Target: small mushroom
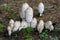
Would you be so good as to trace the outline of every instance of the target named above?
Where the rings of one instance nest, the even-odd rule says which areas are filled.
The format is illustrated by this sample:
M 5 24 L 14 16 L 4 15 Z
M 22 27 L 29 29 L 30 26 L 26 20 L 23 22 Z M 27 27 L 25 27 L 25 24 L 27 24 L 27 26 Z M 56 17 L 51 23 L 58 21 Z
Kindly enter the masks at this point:
M 20 21 L 15 21 L 14 24 L 13 32 L 17 31 L 19 29 L 20 25 Z
M 42 16 L 44 9 L 44 5 L 41 1 L 41 3 L 39 3 L 38 7 L 38 11 L 40 15 L 41 16 Z
M 23 19 L 25 19 L 26 13 L 25 14 L 26 9 L 30 6 L 26 3 L 23 3 L 22 6 L 22 12 L 20 13 L 20 17 Z
M 52 21 L 47 21 L 45 24 L 45 28 L 50 30 L 51 32 L 54 28 L 54 26 L 52 25 Z
M 42 20 L 40 20 L 38 25 L 37 28 L 38 32 L 41 33 L 43 31 L 44 27 L 44 21 Z
M 31 26 L 32 28 L 36 28 L 37 24 L 37 19 L 35 18 L 33 18 L 31 22 Z
M 27 22 L 23 20 L 21 23 L 19 30 L 21 30 L 21 28 L 27 28 L 28 26 Z

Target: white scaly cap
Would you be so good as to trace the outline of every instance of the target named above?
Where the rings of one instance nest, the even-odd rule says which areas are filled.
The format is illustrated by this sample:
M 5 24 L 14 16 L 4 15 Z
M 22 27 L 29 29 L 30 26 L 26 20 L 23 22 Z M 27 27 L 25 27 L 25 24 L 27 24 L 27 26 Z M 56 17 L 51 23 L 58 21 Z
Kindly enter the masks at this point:
M 20 26 L 20 21 L 15 21 L 13 31 L 14 32 L 18 30 Z
M 27 22 L 31 22 L 33 17 L 33 10 L 30 6 L 26 11 L 26 20 Z
M 20 31 L 21 29 L 22 28 L 27 28 L 28 26 L 27 22 L 23 20 L 21 23 L 21 25 L 19 29 Z
M 31 22 L 31 26 L 32 28 L 36 28 L 37 24 L 37 19 L 35 18 L 33 18 Z
M 50 31 L 54 29 L 53 24 L 52 26 L 52 21 L 47 21 L 45 24 L 45 28 L 50 30 Z
M 23 20 L 25 18 L 26 14 L 25 12 L 26 10 L 29 6 L 27 3 L 23 3 L 22 6 L 22 13 L 21 11 L 20 16 Z
M 40 20 L 38 25 L 37 28 L 37 29 L 39 32 L 40 33 L 43 31 L 44 27 L 44 21 L 42 20 Z
M 41 1 L 41 3 L 39 3 L 38 7 L 38 11 L 40 14 L 40 16 L 42 16 L 44 9 L 44 5 Z

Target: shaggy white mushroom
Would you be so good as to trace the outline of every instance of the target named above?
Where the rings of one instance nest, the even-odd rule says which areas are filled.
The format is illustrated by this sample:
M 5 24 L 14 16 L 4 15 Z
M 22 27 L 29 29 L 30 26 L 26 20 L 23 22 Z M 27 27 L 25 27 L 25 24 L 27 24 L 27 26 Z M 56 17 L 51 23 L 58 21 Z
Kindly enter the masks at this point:
M 31 7 L 28 7 L 27 11 L 26 9 L 26 20 L 29 24 L 32 20 L 33 16 L 33 9 Z
M 12 19 L 10 19 L 9 26 L 8 25 L 7 29 L 9 36 L 11 35 L 14 24 L 14 20 Z
M 21 30 L 21 28 L 27 28 L 28 26 L 27 22 L 23 20 L 21 23 L 19 30 Z
M 25 19 L 26 13 L 25 14 L 26 9 L 30 6 L 26 3 L 23 3 L 22 8 L 22 13 L 20 13 L 20 17 L 23 19 Z
M 41 17 L 44 10 L 44 4 L 43 3 L 39 3 L 38 7 L 38 11 L 40 14 Z
M 37 28 L 37 29 L 39 32 L 40 33 L 43 31 L 44 27 L 44 21 L 42 20 L 40 20 L 38 25 Z
M 36 28 L 37 24 L 37 19 L 35 18 L 33 18 L 31 22 L 31 26 L 32 28 Z
M 50 30 L 51 32 L 54 28 L 54 26 L 52 25 L 52 21 L 47 21 L 45 24 L 45 28 Z
M 20 21 L 15 21 L 13 31 L 14 32 L 18 30 L 20 26 Z

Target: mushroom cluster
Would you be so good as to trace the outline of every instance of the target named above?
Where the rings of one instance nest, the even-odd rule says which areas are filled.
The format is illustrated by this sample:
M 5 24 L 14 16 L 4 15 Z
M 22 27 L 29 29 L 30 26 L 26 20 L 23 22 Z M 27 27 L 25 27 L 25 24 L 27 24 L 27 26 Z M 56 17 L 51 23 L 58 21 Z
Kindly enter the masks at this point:
M 54 28 L 55 27 L 51 24 L 53 24 L 52 21 L 47 21 L 45 24 L 43 20 L 40 20 L 38 24 L 37 23 L 37 19 L 33 17 L 33 9 L 26 3 L 25 2 L 22 6 L 22 10 L 20 14 L 20 16 L 22 20 L 23 21 L 15 21 L 12 19 L 11 19 L 7 28 L 9 36 L 10 34 L 11 36 L 11 33 L 16 31 L 19 30 L 20 31 L 22 29 L 29 27 L 36 28 L 39 32 L 40 34 L 43 30 L 45 26 L 46 29 L 49 29 L 51 32 Z M 42 16 L 42 14 L 44 10 L 44 4 L 43 3 L 39 3 L 38 8 L 39 16 Z

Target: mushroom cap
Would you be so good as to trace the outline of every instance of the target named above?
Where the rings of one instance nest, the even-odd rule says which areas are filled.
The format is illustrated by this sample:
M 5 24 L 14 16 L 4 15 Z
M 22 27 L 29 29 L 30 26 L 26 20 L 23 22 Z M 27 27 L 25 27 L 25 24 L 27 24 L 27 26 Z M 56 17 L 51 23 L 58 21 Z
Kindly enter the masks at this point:
M 36 28 L 37 24 L 37 19 L 35 18 L 33 18 L 31 22 L 31 26 L 32 28 Z
M 11 18 L 9 23 L 14 23 L 14 20 L 12 19 Z
M 23 3 L 22 7 L 22 11 L 24 11 L 29 7 L 28 3 Z
M 40 14 L 41 17 L 44 10 L 44 5 L 41 1 L 41 3 L 39 3 L 38 7 L 38 11 Z
M 47 29 L 52 25 L 52 21 L 47 21 L 45 24 L 45 28 Z
M 44 21 L 42 20 L 40 20 L 38 25 L 37 28 L 37 29 L 39 32 L 40 33 L 43 31 L 44 27 Z
M 47 21 L 45 24 L 45 28 L 50 30 L 50 31 L 54 29 L 54 26 L 52 25 L 52 21 Z
M 25 14 L 26 9 L 30 6 L 26 3 L 23 3 L 22 6 L 22 13 L 21 11 L 20 16 L 23 20 L 25 18 L 26 12 Z
M 21 27 L 22 28 L 27 28 L 28 26 L 27 22 L 26 21 L 22 21 L 21 24 L 20 28 Z
M 20 21 L 15 21 L 14 25 L 13 32 L 18 30 L 20 26 Z
M 33 17 L 33 10 L 30 6 L 26 11 L 26 20 L 27 22 L 31 22 Z

